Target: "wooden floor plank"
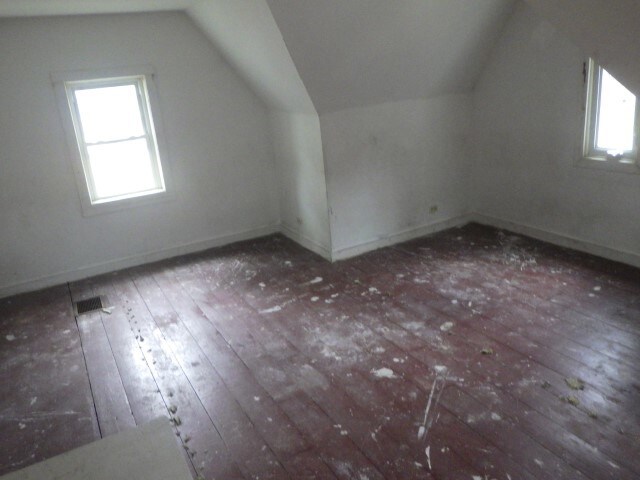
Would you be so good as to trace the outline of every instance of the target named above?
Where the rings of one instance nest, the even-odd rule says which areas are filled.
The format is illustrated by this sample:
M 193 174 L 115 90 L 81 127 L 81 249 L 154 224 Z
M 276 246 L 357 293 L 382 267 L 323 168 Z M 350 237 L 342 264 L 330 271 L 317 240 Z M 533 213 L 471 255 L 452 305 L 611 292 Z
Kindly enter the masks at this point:
M 226 386 L 251 420 L 263 439 L 269 442 L 270 447 L 279 457 L 284 459 L 300 453 L 309 447 L 304 438 L 264 388 L 260 384 L 249 369 L 218 330 L 214 328 L 208 317 L 191 298 L 179 289 L 168 287 L 173 279 L 159 276 L 155 278 L 168 294 L 173 304 L 181 313 L 181 319 L 187 330 L 195 337 L 210 362 L 220 374 Z
M 328 402 L 323 389 L 314 390 L 312 384 L 316 382 L 323 385 L 329 381 L 297 355 L 289 355 L 283 368 L 282 362 L 276 361 L 264 354 L 271 344 L 267 341 L 266 345 L 257 352 L 252 352 L 248 349 L 243 349 L 240 355 L 249 368 L 256 372 L 262 384 L 274 398 L 279 399 L 285 398 L 299 389 L 303 384 L 305 393 L 311 396 L 316 403 L 321 403 L 324 407 L 329 403 L 334 404 L 338 390 L 331 388 L 332 401 Z M 391 466 L 389 462 L 380 458 L 381 437 L 374 445 L 371 441 L 370 431 L 359 427 L 353 416 L 357 407 L 350 408 L 351 415 L 347 417 L 342 416 L 343 409 L 332 410 L 331 417 L 336 424 L 342 422 L 352 426 L 351 436 L 358 432 L 357 445 L 363 449 L 370 459 L 378 455 L 376 466 L 390 478 L 398 478 L 397 472 L 407 471 L 407 465 L 403 463 L 402 455 L 398 457 L 400 464 Z M 233 319 L 237 323 L 246 331 L 251 330 L 251 324 L 247 324 L 246 320 L 255 315 L 255 311 L 252 315 L 242 315 Z M 388 442 L 385 449 L 387 455 L 395 449 L 402 448 L 402 444 L 398 442 Z M 271 338 L 270 331 L 263 326 L 260 330 L 261 337 Z M 208 312 L 209 318 L 217 319 L 220 312 L 219 308 L 215 313 Z M 267 375 L 267 368 L 271 368 L 271 372 L 279 375 Z M 310 376 L 316 377 L 315 381 L 309 381 Z M 231 317 L 230 313 L 222 317 L 227 318 Z M 333 433 L 339 436 L 341 430 Z M 234 312 L 239 309 L 234 307 Z M 409 466 L 413 468 L 413 463 Z
M 67 286 L 62 286 L 26 295 L 0 300 L 0 428 L 0 475 L 7 473 L 83 445 L 101 437 L 96 417 L 79 335 L 72 313 Z
M 208 478 L 274 478 L 579 479 L 632 479 L 640 476 L 640 278 L 640 270 L 479 225 L 469 225 L 331 264 L 277 234 L 0 301 L 0 380 L 9 387 L 0 391 L 0 474 L 12 470 L 135 424 L 141 425 L 158 416 L 173 417 L 175 431 L 195 474 Z M 70 301 L 105 294 L 112 309 L 74 318 Z
M 316 477 L 329 479 L 332 475 L 323 462 L 319 462 L 317 457 L 298 452 L 302 449 L 307 449 L 309 444 L 297 430 L 292 428 L 282 411 L 247 371 L 244 382 L 233 381 L 231 387 L 237 394 L 260 431 L 264 433 L 266 440 L 278 455 L 282 463 L 293 478 Z M 210 329 L 208 333 L 206 329 L 213 327 L 205 322 L 213 319 L 218 329 L 222 325 L 223 330 L 229 335 L 229 331 L 225 326 L 232 327 L 236 324 L 220 310 L 200 303 L 199 307 L 203 307 L 204 311 L 195 311 L 197 315 L 186 315 L 184 319 L 189 328 L 204 335 L 198 335 L 198 339 L 211 352 L 216 352 L 223 355 L 217 363 L 223 365 L 230 360 L 240 366 L 241 360 L 226 347 L 243 348 L 242 342 L 252 342 L 247 330 L 240 331 L 235 327 L 233 331 L 238 332 L 242 337 L 227 336 L 224 341 L 230 342 L 225 346 L 219 342 L 222 336 Z M 171 278 L 156 278 L 166 291 L 176 292 Z M 186 305 L 184 299 L 173 299 L 181 305 L 181 311 L 188 311 L 198 307 Z M 217 340 L 217 342 L 207 342 L 207 333 Z M 206 321 L 204 316 L 206 311 Z
M 113 289 L 121 305 L 125 305 L 129 322 L 141 353 L 150 369 L 168 411 L 177 427 L 185 449 L 189 454 L 197 470 L 207 477 L 234 478 L 244 478 L 216 428 L 204 408 L 200 399 L 182 370 L 162 333 L 158 330 L 146 305 L 127 274 L 112 278 Z
M 169 417 L 165 403 L 159 391 L 158 386 L 137 342 L 127 315 L 128 307 L 116 302 L 117 296 L 111 284 L 111 275 L 92 278 L 93 290 L 109 295 L 114 301 L 111 313 L 103 317 L 103 326 L 109 340 L 120 377 L 122 381 L 133 416 L 138 426 L 146 424 L 156 418 L 164 416 Z
M 107 307 L 104 311 L 100 310 L 76 316 L 76 324 L 79 331 L 97 417 L 102 437 L 113 434 L 136 425 L 122 380 L 103 323 L 103 316 L 112 310 Z M 90 281 L 80 281 L 68 285 L 72 301 L 76 302 L 95 296 L 94 283 Z
M 182 325 L 178 314 L 173 308 L 151 276 L 147 277 L 139 274 L 133 274 L 134 281 L 139 293 L 144 300 L 158 328 L 165 339 L 212 421 L 225 443 L 230 455 L 238 460 L 239 467 L 246 477 L 259 476 L 270 478 L 285 477 L 285 471 L 279 461 L 225 385 L 223 381 L 194 338 Z
M 101 312 L 84 314 L 77 319 L 82 342 L 98 418 L 102 437 L 113 434 L 136 425 L 108 339 L 102 323 Z
M 284 398 L 301 391 L 312 397 L 314 401 L 329 409 L 328 414 L 337 427 L 333 435 L 343 434 L 355 440 L 357 445 L 374 464 L 389 478 L 400 478 L 409 470 L 417 479 L 426 474 L 422 464 L 416 461 L 405 463 L 400 451 L 410 448 L 403 442 L 407 432 L 393 440 L 379 430 L 375 437 L 371 436 L 373 431 L 362 418 L 359 420 L 353 416 L 360 410 L 356 402 L 346 396 L 340 394 L 340 388 L 336 385 L 326 388 L 330 381 L 305 361 L 309 358 L 298 354 L 287 358 L 286 367 L 265 355 L 252 360 L 243 350 L 245 361 L 255 372 L 272 395 L 277 398 Z M 269 337 L 272 330 L 264 327 L 266 318 L 262 317 L 260 332 Z M 286 336 L 287 326 L 279 325 L 273 331 Z M 415 457 L 424 462 L 424 448 L 420 448 Z M 396 459 L 393 463 L 384 459 L 388 457 Z M 312 359 L 313 365 L 318 366 L 317 359 Z M 335 404 L 338 398 L 342 399 L 341 404 Z M 467 474 L 472 471 L 467 465 Z M 394 424 L 399 420 L 395 415 Z M 244 324 L 245 330 L 251 326 Z M 365 417 L 369 419 L 369 414 L 365 412 Z M 246 317 L 237 320 L 242 322 Z M 398 449 L 398 454 L 392 454 Z M 381 452 L 386 456 L 381 458 Z M 454 465 L 448 462 L 450 468 Z

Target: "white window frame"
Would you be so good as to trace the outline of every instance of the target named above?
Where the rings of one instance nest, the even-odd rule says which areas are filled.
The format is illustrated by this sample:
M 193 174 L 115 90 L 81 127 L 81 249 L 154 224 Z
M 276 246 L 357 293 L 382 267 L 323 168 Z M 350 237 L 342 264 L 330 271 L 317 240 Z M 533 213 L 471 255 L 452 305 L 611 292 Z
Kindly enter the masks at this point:
M 585 107 L 583 141 L 582 157 L 578 163 L 579 166 L 610 170 L 619 172 L 634 173 L 640 174 L 639 148 L 640 134 L 640 96 L 636 103 L 636 112 L 634 130 L 634 146 L 632 150 L 627 151 L 622 155 L 615 156 L 608 154 L 606 150 L 596 148 L 596 138 L 600 92 L 603 68 L 590 58 L 585 64 Z
M 155 73 L 152 67 L 145 66 L 58 73 L 51 74 L 54 85 L 76 179 L 83 217 L 112 212 L 166 200 L 172 198 L 169 186 L 169 171 L 166 150 L 164 146 L 156 89 L 153 80 Z M 84 139 L 74 92 L 79 89 L 107 87 L 119 85 L 135 85 L 138 93 L 139 107 L 143 117 L 144 134 L 141 138 L 145 138 L 151 158 L 154 177 L 159 188 L 106 198 L 96 198 L 94 182 L 88 158 L 87 144 Z

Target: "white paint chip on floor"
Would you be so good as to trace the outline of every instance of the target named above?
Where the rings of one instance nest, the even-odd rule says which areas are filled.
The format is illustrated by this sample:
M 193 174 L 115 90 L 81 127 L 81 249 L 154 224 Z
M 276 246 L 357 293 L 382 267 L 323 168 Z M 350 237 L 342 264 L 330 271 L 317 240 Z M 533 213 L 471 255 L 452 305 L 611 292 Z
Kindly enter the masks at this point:
M 271 308 L 263 310 L 260 310 L 260 313 L 273 313 L 281 311 L 282 308 L 280 306 L 276 306 Z
M 453 322 L 449 322 L 446 322 L 440 326 L 440 330 L 444 332 L 446 332 L 452 329 L 454 326 Z
M 376 369 L 372 370 L 371 373 L 378 378 L 387 378 L 389 379 L 396 378 L 396 376 L 393 370 L 389 369 L 390 368 L 382 367 L 384 368 Z

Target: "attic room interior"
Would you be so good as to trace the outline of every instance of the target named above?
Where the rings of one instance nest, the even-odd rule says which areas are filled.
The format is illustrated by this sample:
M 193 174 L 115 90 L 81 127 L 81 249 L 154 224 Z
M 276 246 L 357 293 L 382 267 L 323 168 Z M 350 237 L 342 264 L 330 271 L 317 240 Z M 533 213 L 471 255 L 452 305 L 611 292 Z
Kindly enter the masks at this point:
M 0 0 L 0 474 L 3 480 L 52 479 L 497 479 L 636 479 L 640 477 L 640 104 L 640 5 L 632 0 L 7 0 Z

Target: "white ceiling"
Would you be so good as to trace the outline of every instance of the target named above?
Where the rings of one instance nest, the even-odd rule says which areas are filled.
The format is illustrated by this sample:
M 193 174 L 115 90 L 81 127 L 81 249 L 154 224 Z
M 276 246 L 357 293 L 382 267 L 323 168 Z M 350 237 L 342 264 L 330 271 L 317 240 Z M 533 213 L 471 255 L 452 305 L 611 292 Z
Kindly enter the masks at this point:
M 271 109 L 299 113 L 316 113 L 315 108 L 302 81 L 265 0 L 197 0 L 186 10 L 189 16 L 211 40 L 228 61 Z
M 514 0 L 267 0 L 300 75 L 319 113 L 385 102 L 471 91 L 494 44 L 513 10 Z
M 192 2 L 191 0 L 0 0 L 0 17 L 36 16 L 111 13 L 178 10 L 186 9 Z
M 315 112 L 315 108 L 297 71 L 267 4 L 265 0 L 0 0 L 0 17 L 16 17 L 147 12 L 185 10 L 202 31 L 218 48 L 230 64 L 234 66 L 256 93 L 271 108 L 284 111 L 303 113 Z
M 185 10 L 270 106 L 287 111 L 312 111 L 325 112 L 392 101 L 471 91 L 487 56 L 512 10 L 513 0 L 0 0 L 0 16 L 60 15 L 175 10 Z
M 294 111 L 312 111 L 311 100 L 319 113 L 392 101 L 471 91 L 491 49 L 513 9 L 516 0 L 0 0 L 0 17 L 165 11 L 185 9 L 272 108 Z M 640 50 L 640 36 L 636 33 L 640 18 L 640 2 L 633 0 L 525 0 L 560 27 L 636 92 L 640 92 L 640 69 L 637 54 Z

